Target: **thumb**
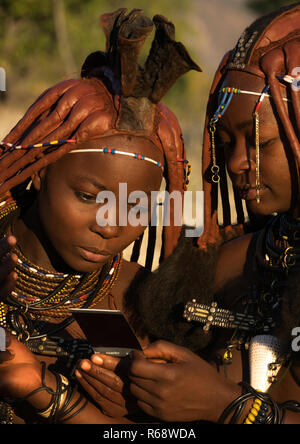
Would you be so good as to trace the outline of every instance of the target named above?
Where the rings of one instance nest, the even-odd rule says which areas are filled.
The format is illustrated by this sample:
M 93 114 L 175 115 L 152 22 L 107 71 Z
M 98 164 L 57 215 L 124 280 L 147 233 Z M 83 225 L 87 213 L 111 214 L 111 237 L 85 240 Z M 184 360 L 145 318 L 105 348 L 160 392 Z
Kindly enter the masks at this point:
M 113 356 L 102 354 L 97 353 L 93 355 L 92 354 L 91 360 L 94 364 L 99 365 L 104 368 L 108 370 L 115 371 L 115 370 L 118 365 L 120 361 L 120 358 L 117 358 Z
M 185 348 L 166 341 L 159 340 L 151 344 L 144 350 L 144 354 L 146 358 L 151 359 L 161 359 L 168 362 L 176 363 L 185 362 L 193 353 L 189 351 L 189 350 Z

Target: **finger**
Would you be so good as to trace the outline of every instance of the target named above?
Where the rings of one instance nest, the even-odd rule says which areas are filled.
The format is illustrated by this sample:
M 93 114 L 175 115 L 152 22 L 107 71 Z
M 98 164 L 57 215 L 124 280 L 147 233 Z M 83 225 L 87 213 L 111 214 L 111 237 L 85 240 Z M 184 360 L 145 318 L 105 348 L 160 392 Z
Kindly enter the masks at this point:
M 120 358 L 117 358 L 113 356 L 102 354 L 97 353 L 91 356 L 91 361 L 96 365 L 102 366 L 102 368 L 104 368 L 108 370 L 115 371 L 120 362 Z
M 155 410 L 156 400 L 154 396 L 153 398 L 153 395 L 139 387 L 134 384 L 130 384 L 130 390 L 133 396 L 136 398 L 137 406 L 146 413 L 151 416 L 155 416 Z
M 121 393 L 123 389 L 124 385 L 123 381 L 113 372 L 111 371 L 93 364 L 92 362 L 87 360 L 83 360 L 78 364 L 78 369 L 89 381 L 93 386 L 97 387 L 97 383 L 101 383 L 110 389 L 116 392 Z
M 12 292 L 15 287 L 17 280 L 17 274 L 14 272 L 12 272 L 7 278 L 0 286 L 0 301 L 3 300 L 5 300 L 8 295 Z
M 132 354 L 132 361 L 131 366 L 129 372 L 129 378 L 132 379 L 132 377 L 138 377 L 155 381 L 161 377 L 164 369 L 164 365 L 155 362 L 145 358 L 140 352 L 133 351 Z
M 147 404 L 151 405 L 155 404 L 155 400 L 159 398 L 158 397 L 151 389 L 149 390 L 145 389 L 145 388 L 138 385 L 134 382 L 132 382 L 129 387 L 130 389 L 130 393 L 138 400 L 140 400 L 147 403 Z
M 110 386 L 105 384 L 98 380 L 96 380 L 88 374 L 77 370 L 76 373 L 77 378 L 81 385 L 83 385 L 91 395 L 90 391 L 97 394 L 97 396 L 104 398 L 107 400 L 119 405 L 124 406 L 125 402 L 120 391 L 115 390 Z
M 78 382 L 82 387 L 89 395 L 100 407 L 103 413 L 106 415 L 114 417 L 120 417 L 124 416 L 128 414 L 128 412 L 125 401 L 121 394 L 117 393 L 113 391 L 101 384 L 97 384 L 97 389 L 90 384 L 91 380 L 88 375 L 82 373 L 77 370 L 76 369 L 75 373 Z
M 4 237 L 0 239 L 0 258 L 4 257 L 16 244 L 17 242 L 16 238 L 13 236 L 7 236 L 9 237 Z
M 17 257 L 15 254 L 11 254 L 7 256 L 0 262 L 0 284 L 4 283 L 4 282 L 10 274 L 11 273 L 13 272 L 17 262 Z
M 131 376 L 130 379 L 130 391 L 132 386 L 133 387 L 138 388 L 148 393 L 159 397 L 160 391 L 159 385 L 157 381 L 155 380 L 148 379 Z M 136 394 L 132 392 L 133 395 L 136 396 Z
M 153 405 L 148 404 L 143 401 L 137 400 L 137 405 L 139 408 L 140 409 L 149 416 L 156 417 L 157 417 L 156 412 L 156 410 L 151 406 Z
M 168 362 L 176 363 L 184 362 L 192 357 L 193 353 L 183 347 L 177 345 L 163 340 L 159 340 L 149 345 L 144 351 L 145 356 L 148 358 L 158 359 L 162 359 Z
M 108 355 L 98 353 L 91 356 L 91 362 L 97 366 L 101 366 L 104 369 L 112 371 L 115 374 L 120 377 L 122 381 L 128 381 L 128 376 L 129 370 L 131 363 L 131 358 L 132 357 L 128 356 L 121 358 L 116 357 Z

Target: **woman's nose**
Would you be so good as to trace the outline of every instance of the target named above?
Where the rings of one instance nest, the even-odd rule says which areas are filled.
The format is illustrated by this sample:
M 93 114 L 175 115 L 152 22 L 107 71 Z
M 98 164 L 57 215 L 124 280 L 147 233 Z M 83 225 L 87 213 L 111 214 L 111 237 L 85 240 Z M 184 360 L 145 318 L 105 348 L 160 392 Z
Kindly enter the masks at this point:
M 92 224 L 90 226 L 91 231 L 100 235 L 106 239 L 115 238 L 119 236 L 122 228 L 119 223 L 118 218 L 118 213 L 116 209 L 115 205 L 111 205 L 105 206 L 105 205 L 99 207 L 97 211 L 96 216 L 93 220 Z
M 245 141 L 243 142 L 236 142 L 234 146 L 227 152 L 225 157 L 226 159 L 227 168 L 229 173 L 234 175 L 238 175 L 242 174 L 246 172 L 255 171 L 255 156 L 251 155 L 250 149 Z
M 116 238 L 120 235 L 120 231 L 121 229 L 119 226 L 115 225 L 100 225 L 96 222 L 95 224 L 90 227 L 91 231 L 98 234 L 105 239 L 109 239 Z

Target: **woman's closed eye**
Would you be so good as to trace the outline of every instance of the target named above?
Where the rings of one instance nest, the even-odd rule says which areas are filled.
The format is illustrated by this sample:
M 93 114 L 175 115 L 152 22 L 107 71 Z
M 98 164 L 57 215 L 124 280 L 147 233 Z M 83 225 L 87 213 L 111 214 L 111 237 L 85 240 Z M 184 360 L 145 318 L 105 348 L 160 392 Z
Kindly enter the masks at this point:
M 229 149 L 233 147 L 233 143 L 230 141 L 220 141 L 222 140 L 218 141 L 217 147 L 219 150 L 223 150 L 224 151 Z
M 278 140 L 278 137 L 269 139 L 261 140 L 260 143 L 260 148 L 263 149 L 271 145 Z
M 231 141 L 219 141 L 218 143 L 218 147 L 219 149 L 224 151 L 233 148 L 233 142 Z M 276 137 L 276 138 L 261 140 L 259 144 L 260 149 L 262 149 L 266 148 L 271 145 L 278 140 L 278 137 Z M 249 142 L 249 146 L 255 148 L 255 144 L 252 140 Z
M 96 203 L 96 195 L 85 192 L 79 191 L 75 191 L 75 194 L 79 201 L 86 203 Z

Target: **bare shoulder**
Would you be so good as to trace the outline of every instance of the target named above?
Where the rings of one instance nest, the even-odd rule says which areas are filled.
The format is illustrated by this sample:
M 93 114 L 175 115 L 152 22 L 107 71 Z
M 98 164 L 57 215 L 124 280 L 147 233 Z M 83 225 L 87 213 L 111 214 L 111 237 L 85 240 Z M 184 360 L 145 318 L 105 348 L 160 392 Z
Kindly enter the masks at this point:
M 128 272 L 131 275 L 135 275 L 139 270 L 144 268 L 139 264 L 135 262 L 131 262 L 124 259 L 122 261 L 122 268 L 121 273 L 122 271 L 125 276 Z
M 123 259 L 122 262 L 119 275 L 117 281 L 113 287 L 111 292 L 120 309 L 123 305 L 123 297 L 135 280 L 137 279 L 139 280 L 149 275 L 150 271 L 149 271 L 140 265 L 134 262 L 130 262 Z
M 217 291 L 225 285 L 230 281 L 242 275 L 243 273 L 246 261 L 248 249 L 253 236 L 252 233 L 240 237 L 230 241 L 222 245 L 220 249 L 216 266 L 216 274 L 215 287 Z

